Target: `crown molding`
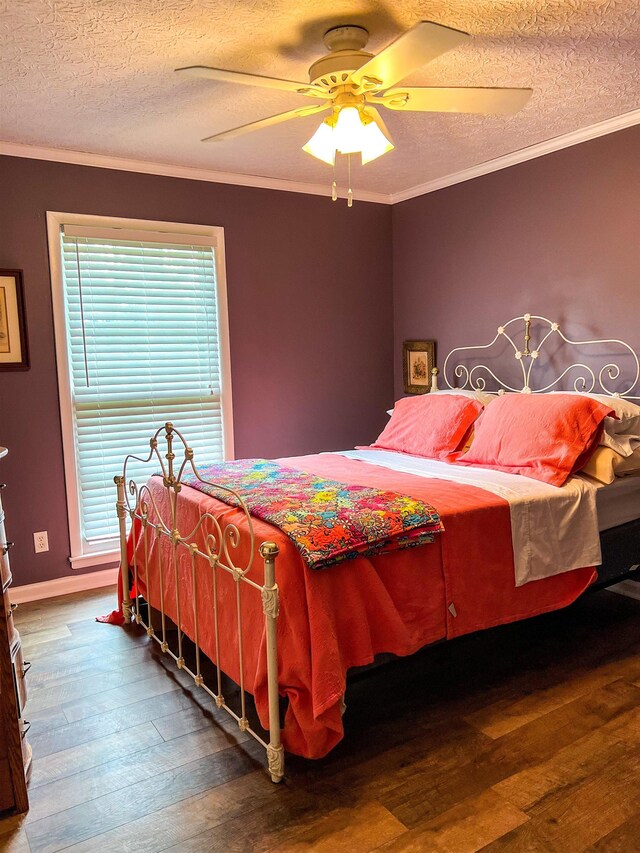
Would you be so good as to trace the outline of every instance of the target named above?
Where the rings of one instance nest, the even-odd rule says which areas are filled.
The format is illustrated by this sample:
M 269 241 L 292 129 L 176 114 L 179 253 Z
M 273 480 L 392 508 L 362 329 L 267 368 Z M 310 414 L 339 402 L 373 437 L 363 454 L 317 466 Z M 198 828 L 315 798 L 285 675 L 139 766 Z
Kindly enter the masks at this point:
M 389 203 L 395 204 L 497 171 L 569 147 L 636 125 L 640 123 L 640 108 L 578 130 L 549 139 L 449 175 L 441 177 L 390 195 Z
M 36 146 L 0 141 L 0 155 L 43 160 L 193 180 L 314 195 L 329 196 L 329 186 L 262 176 L 250 175 L 115 157 L 63 149 Z M 546 140 L 466 169 L 390 194 L 367 191 L 354 191 L 355 200 L 392 205 L 497 171 L 609 134 L 640 124 L 640 108 L 575 131 Z
M 64 149 L 38 146 L 0 141 L 0 155 L 64 163 L 192 180 L 323 196 L 330 198 L 331 192 L 330 181 L 325 184 L 316 184 L 269 177 L 211 170 L 188 166 L 184 166 L 123 158 Z M 385 204 L 390 204 L 390 195 L 355 189 L 354 200 Z M 346 198 L 346 193 L 339 192 L 340 197 Z

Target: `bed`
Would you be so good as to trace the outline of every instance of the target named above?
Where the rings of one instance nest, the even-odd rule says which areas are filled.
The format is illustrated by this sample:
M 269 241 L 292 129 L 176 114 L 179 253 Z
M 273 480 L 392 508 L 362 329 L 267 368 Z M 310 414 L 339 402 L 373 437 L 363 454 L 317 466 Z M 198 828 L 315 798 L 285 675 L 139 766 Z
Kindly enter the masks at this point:
M 445 529 L 426 544 L 355 556 L 320 571 L 311 571 L 284 530 L 250 513 L 245 497 L 230 485 L 212 481 L 195 461 L 185 436 L 168 423 L 151 438 L 149 457 L 129 456 L 116 480 L 121 550 L 121 607 L 125 623 L 133 618 L 224 712 L 264 747 L 272 781 L 283 779 L 285 751 L 311 758 L 322 757 L 340 741 L 348 670 L 370 665 L 382 655 L 407 656 L 430 644 L 567 606 L 589 589 L 617 582 L 633 574 L 640 562 L 640 476 L 621 477 L 607 486 L 577 474 L 561 488 L 515 474 L 374 447 L 279 460 L 282 467 L 333 482 L 389 491 L 435 507 Z M 585 362 L 571 363 L 536 391 L 552 391 L 569 376 L 575 391 L 597 391 L 629 400 L 640 376 L 640 364 L 632 348 L 620 341 L 571 341 L 548 319 L 527 314 L 501 326 L 490 345 L 453 350 L 442 365 L 448 389 L 487 393 L 487 377 L 495 391 L 533 393 L 533 368 L 540 369 L 542 345 L 555 337 L 568 346 L 616 345 L 631 362 L 632 383 L 613 391 L 607 383 L 621 379 L 621 368 L 609 362 L 597 372 Z M 499 380 L 495 367 L 455 360 L 463 351 L 488 352 L 497 340 L 513 348 L 517 368 L 522 370 L 522 387 Z M 151 477 L 140 485 L 127 474 L 131 460 L 149 463 Z M 231 708 L 222 689 L 225 675 L 239 686 L 239 707 Z M 204 683 L 203 655 L 215 664 L 214 684 Z M 247 703 L 252 702 L 266 736 L 248 722 Z M 196 648 L 193 666 L 186 663 L 183 648 L 187 636 Z M 519 323 L 524 327 L 524 347 L 518 347 L 510 330 Z M 169 647 L 169 625 L 178 626 L 176 647 Z M 539 342 L 531 349 L 532 332 Z

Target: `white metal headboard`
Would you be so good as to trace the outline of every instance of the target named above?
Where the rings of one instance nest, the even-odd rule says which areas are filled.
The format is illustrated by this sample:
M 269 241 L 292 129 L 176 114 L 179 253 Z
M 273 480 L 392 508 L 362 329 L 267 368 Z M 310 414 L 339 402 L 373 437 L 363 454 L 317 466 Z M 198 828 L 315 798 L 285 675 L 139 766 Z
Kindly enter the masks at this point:
M 524 393 L 539 393 L 552 390 L 568 390 L 556 387 L 570 371 L 580 371 L 573 382 L 573 391 L 602 393 L 611 396 L 637 400 L 640 396 L 634 396 L 632 391 L 640 392 L 638 385 L 640 377 L 640 360 L 631 346 L 623 341 L 616 339 L 574 341 L 565 336 L 557 323 L 539 315 L 527 314 L 513 318 L 498 328 L 495 336 L 489 344 L 454 348 L 447 356 L 443 366 L 443 377 L 448 387 L 453 387 L 502 392 L 508 391 Z M 533 368 L 542 362 L 541 354 L 545 344 L 551 337 L 558 337 L 570 347 L 587 347 L 591 345 L 615 345 L 622 348 L 621 358 L 630 357 L 632 366 L 629 377 L 625 375 L 621 381 L 623 390 L 613 390 L 607 383 L 620 379 L 622 371 L 616 362 L 607 362 L 597 372 L 585 363 L 578 361 L 571 363 L 552 381 L 542 387 L 534 387 L 532 381 Z M 500 338 L 504 338 L 513 348 L 514 356 L 521 368 L 523 384 L 521 388 L 513 387 L 498 377 L 489 366 L 479 363 L 471 367 L 459 362 L 453 366 L 452 361 L 456 354 L 488 351 Z M 518 323 L 524 324 L 524 345 L 521 349 L 514 341 L 515 334 L 509 328 Z M 531 345 L 531 333 L 532 321 L 540 321 L 538 325 L 542 327 L 539 343 Z M 459 381 L 457 385 L 451 384 L 454 377 Z

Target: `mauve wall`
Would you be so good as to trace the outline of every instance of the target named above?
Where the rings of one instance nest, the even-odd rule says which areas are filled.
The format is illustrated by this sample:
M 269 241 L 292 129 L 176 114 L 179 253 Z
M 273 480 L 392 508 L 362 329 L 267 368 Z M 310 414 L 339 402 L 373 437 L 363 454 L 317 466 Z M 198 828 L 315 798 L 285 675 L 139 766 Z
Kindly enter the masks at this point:
M 225 227 L 236 455 L 271 457 L 350 447 L 373 439 L 382 426 L 393 391 L 391 212 L 386 205 L 357 203 L 349 211 L 344 202 L 333 204 L 328 198 L 5 157 L 0 157 L 0 268 L 23 268 L 31 364 L 29 372 L 0 372 L 0 445 L 9 446 L 10 454 L 0 465 L 0 479 L 10 484 L 3 494 L 10 537 L 16 541 L 11 560 L 16 585 L 70 575 L 69 549 L 45 217 L 48 210 L 215 225 Z M 49 530 L 50 553 L 34 555 L 33 531 Z
M 396 396 L 403 395 L 400 350 L 404 338 L 436 338 L 440 365 L 454 346 L 489 343 L 498 325 L 516 315 L 531 312 L 559 321 L 568 335 L 576 338 L 619 337 L 640 351 L 640 125 L 393 206 L 393 229 Z

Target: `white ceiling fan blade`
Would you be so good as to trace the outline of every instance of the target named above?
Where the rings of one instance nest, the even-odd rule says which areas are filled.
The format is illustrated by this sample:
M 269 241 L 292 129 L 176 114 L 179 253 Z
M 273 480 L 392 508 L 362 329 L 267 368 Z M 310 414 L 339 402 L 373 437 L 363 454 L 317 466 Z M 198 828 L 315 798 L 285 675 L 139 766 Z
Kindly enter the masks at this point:
M 532 93 L 531 88 L 479 88 L 457 87 L 409 87 L 395 89 L 385 92 L 382 96 L 369 99 L 374 103 L 379 103 L 393 110 L 428 112 L 448 112 L 508 115 L 517 112 L 526 104 Z
M 427 21 L 422 21 L 394 41 L 352 74 L 352 80 L 363 88 L 387 88 L 445 52 L 467 41 L 471 37 L 467 33 Z
M 204 142 L 215 141 L 225 141 L 247 133 L 266 128 L 299 117 L 303 117 L 327 110 L 329 106 L 324 104 L 298 108 L 293 110 L 272 116 L 213 135 L 200 140 Z
M 222 69 L 204 66 L 190 66 L 175 69 L 176 72 L 186 76 L 210 79 L 220 81 L 287 91 L 314 97 L 330 97 L 327 93 L 319 87 L 305 83 Z

